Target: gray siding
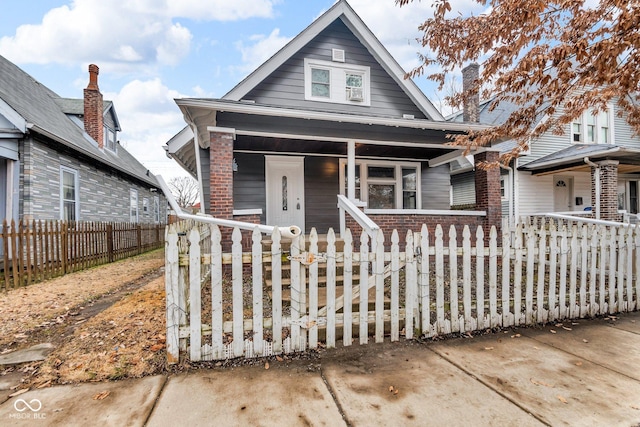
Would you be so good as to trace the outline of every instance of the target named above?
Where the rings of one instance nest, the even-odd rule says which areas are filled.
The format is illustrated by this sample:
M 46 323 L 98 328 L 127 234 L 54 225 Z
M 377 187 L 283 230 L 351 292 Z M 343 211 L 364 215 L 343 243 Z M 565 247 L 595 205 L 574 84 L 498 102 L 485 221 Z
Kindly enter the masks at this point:
M 450 209 L 450 187 L 451 183 L 450 179 L 449 166 L 446 164 L 433 168 L 429 168 L 427 163 L 423 163 L 421 174 L 422 198 L 422 209 L 442 210 L 446 210 Z
M 474 171 L 469 171 L 463 173 L 451 176 L 451 181 L 453 197 L 453 205 L 461 205 L 474 204 L 476 203 L 475 196 L 475 176 Z
M 98 169 L 92 162 L 82 161 L 67 153 L 57 151 L 46 143 L 32 139 L 24 140 L 20 179 L 20 218 L 41 220 L 60 219 L 60 167 L 64 166 L 77 171 L 79 184 L 79 221 L 103 221 L 126 222 L 130 221 L 130 189 L 136 189 L 138 193 L 138 214 L 139 222 L 154 222 L 153 211 L 153 201 L 155 196 L 160 196 L 160 220 L 164 223 L 166 216 L 166 200 L 162 194 L 150 191 L 150 186 L 128 180 L 110 170 Z M 149 201 L 149 211 L 144 212 L 143 201 L 146 197 Z
M 266 201 L 265 166 L 265 159 L 263 154 L 257 154 L 235 153 L 234 156 L 238 165 L 238 171 L 234 173 L 233 191 L 234 203 L 234 209 L 262 209 L 261 223 L 266 223 Z M 206 191 L 205 194 L 210 194 Z
M 316 227 L 317 232 L 322 234 L 327 233 L 329 228 L 333 228 L 337 234 L 339 231 L 339 212 L 337 206 L 337 196 L 340 192 L 339 185 L 339 158 L 305 157 L 305 202 L 306 222 L 307 232 L 309 232 L 311 227 Z
M 257 103 L 298 108 L 320 109 L 328 111 L 392 117 L 400 117 L 404 114 L 412 114 L 417 118 L 425 118 L 424 114 L 415 106 L 411 100 L 346 26 L 339 18 L 329 26 L 244 97 Z M 370 67 L 371 75 L 371 106 L 336 104 L 304 100 L 304 58 L 331 61 L 332 48 L 343 49 L 345 52 L 346 64 L 350 64 Z

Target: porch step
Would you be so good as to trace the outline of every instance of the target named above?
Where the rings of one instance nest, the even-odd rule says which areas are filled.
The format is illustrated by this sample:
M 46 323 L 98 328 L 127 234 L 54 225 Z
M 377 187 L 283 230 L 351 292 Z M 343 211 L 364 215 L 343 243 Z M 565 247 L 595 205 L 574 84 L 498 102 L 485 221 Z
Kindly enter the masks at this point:
M 327 296 L 327 288 L 318 288 L 318 306 L 322 307 L 326 306 Z M 368 299 L 369 304 L 375 303 L 376 290 L 375 287 L 370 289 L 369 288 Z M 289 302 L 291 301 L 291 289 L 283 289 L 282 294 L 282 300 Z M 336 298 L 341 297 L 344 293 L 344 286 L 336 286 Z M 309 298 L 308 289 L 305 293 L 306 297 L 306 306 L 308 307 L 309 302 Z M 385 295 L 384 300 L 385 305 L 390 304 L 390 299 Z M 353 304 L 356 305 L 359 303 L 359 298 L 355 300 Z M 270 294 L 271 297 L 271 291 Z
M 325 274 L 319 274 L 318 279 L 318 284 L 326 287 L 327 279 Z M 291 277 L 282 277 L 281 282 L 283 286 L 290 286 L 291 282 Z M 272 286 L 272 280 L 270 274 L 269 277 L 264 279 L 265 285 L 266 287 L 271 288 Z M 344 275 L 336 275 L 336 284 L 340 284 L 344 283 Z M 354 282 L 359 280 L 360 276 L 355 273 L 352 277 Z M 321 286 L 320 289 L 324 289 Z

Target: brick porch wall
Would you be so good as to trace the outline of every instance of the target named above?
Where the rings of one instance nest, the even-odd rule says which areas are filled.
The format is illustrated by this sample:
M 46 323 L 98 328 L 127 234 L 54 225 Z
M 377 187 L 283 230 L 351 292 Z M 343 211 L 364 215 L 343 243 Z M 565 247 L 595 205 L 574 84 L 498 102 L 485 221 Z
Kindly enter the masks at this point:
M 473 215 L 435 215 L 413 214 L 367 214 L 371 220 L 375 222 L 383 231 L 385 239 L 385 247 L 390 246 L 391 239 L 391 235 L 394 229 L 398 231 L 401 249 L 403 248 L 407 233 L 410 229 L 415 232 L 419 232 L 423 224 L 427 226 L 429 233 L 429 240 L 430 244 L 434 244 L 436 227 L 439 223 L 443 229 L 443 238 L 445 242 L 448 242 L 450 228 L 453 224 L 456 230 L 458 244 L 462 244 L 462 237 L 464 226 L 468 225 L 470 229 L 472 241 L 475 240 L 475 234 L 478 226 L 482 226 L 485 233 L 485 242 L 488 242 L 489 230 L 484 230 L 485 217 Z M 362 228 L 353 218 L 347 215 L 345 223 L 346 227 L 350 229 L 354 240 L 358 246 Z

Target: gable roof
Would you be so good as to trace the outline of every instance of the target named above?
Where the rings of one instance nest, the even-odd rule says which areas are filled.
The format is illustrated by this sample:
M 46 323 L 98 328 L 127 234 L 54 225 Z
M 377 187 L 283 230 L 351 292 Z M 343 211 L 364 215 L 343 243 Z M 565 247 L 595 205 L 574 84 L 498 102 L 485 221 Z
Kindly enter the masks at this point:
M 56 100 L 62 111 L 66 114 L 75 115 L 79 116 L 84 114 L 84 100 L 75 98 L 60 98 Z M 116 131 L 121 131 L 119 119 L 118 119 L 113 102 L 109 100 L 103 100 L 103 116 L 108 116 L 106 115 L 111 114 L 114 120 L 116 127 Z
M 411 79 L 404 79 L 405 72 L 402 68 L 345 0 L 339 0 L 335 5 L 312 23 L 279 51 L 222 97 L 227 100 L 239 101 L 282 65 L 303 47 L 312 40 L 337 19 L 341 19 L 344 23 L 413 102 L 429 119 L 436 121 L 443 121 L 444 117 L 440 113 Z
M 11 109 L 10 114 L 23 120 L 25 125 L 23 132 L 29 130 L 48 137 L 77 152 L 96 160 L 105 165 L 156 187 L 160 186 L 152 173 L 122 147 L 118 147 L 118 153 L 113 153 L 108 150 L 101 150 L 93 139 L 79 126 L 66 115 L 62 106 L 70 104 L 66 100 L 39 82 L 7 59 L 0 55 L 0 100 L 4 106 L 0 111 Z

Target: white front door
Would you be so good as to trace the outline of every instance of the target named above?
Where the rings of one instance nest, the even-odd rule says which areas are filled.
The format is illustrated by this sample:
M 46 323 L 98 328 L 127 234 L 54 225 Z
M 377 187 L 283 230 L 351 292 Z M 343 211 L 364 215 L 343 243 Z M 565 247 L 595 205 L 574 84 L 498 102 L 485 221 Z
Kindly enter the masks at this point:
M 267 225 L 284 226 L 296 225 L 304 231 L 305 227 L 304 221 L 305 215 L 304 184 L 304 157 L 266 156 L 266 195 Z
M 573 210 L 572 199 L 572 194 L 573 178 L 569 177 L 561 176 L 555 176 L 554 179 L 554 211 L 559 212 L 565 212 Z

